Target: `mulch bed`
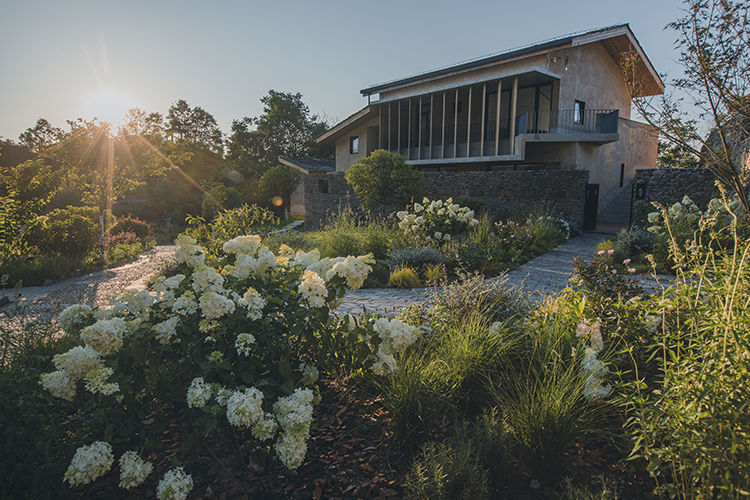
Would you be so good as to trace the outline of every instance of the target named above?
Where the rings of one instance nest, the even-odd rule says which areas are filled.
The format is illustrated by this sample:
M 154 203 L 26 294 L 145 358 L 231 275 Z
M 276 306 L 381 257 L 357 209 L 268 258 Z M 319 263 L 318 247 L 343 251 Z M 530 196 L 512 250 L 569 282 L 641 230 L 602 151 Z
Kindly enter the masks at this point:
M 186 468 L 196 482 L 188 499 L 237 500 L 311 500 L 332 499 L 401 500 L 404 496 L 404 483 L 411 461 L 410 457 L 390 441 L 385 431 L 386 413 L 379 401 L 350 380 L 328 380 L 321 381 L 321 402 L 314 410 L 314 420 L 306 459 L 297 470 L 286 469 L 268 449 L 242 449 L 246 463 L 241 463 L 229 444 L 214 436 L 209 442 L 213 453 L 222 463 L 205 451 L 194 465 Z M 618 498 L 623 500 L 653 498 L 653 484 L 645 472 L 622 460 L 622 456 L 607 444 L 594 442 L 571 447 L 569 471 L 577 485 L 596 485 L 600 475 L 619 490 Z M 116 462 L 111 472 L 88 485 L 65 489 L 67 499 L 96 498 L 135 500 L 156 498 L 156 488 L 159 480 L 171 465 L 164 458 L 155 464 L 154 471 L 142 485 L 130 491 L 119 488 L 119 467 Z M 531 500 L 557 498 L 557 492 L 534 480 L 518 463 L 513 463 L 507 475 L 492 478 L 492 499 L 526 499 Z M 174 423 L 165 432 L 164 442 L 171 452 L 177 452 L 178 426 Z M 437 429 L 434 438 L 448 435 L 447 428 Z

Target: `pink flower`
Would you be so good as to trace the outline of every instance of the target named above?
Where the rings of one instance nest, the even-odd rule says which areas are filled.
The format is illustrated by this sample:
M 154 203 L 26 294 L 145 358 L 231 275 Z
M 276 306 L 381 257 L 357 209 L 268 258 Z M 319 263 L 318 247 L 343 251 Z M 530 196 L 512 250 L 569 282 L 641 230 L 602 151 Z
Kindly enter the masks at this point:
M 623 265 L 628 265 L 631 261 L 631 259 L 626 259 L 623 261 Z
M 604 255 L 605 251 L 603 250 L 602 250 L 598 252 L 598 255 Z
M 612 249 L 608 250 L 608 254 L 611 255 L 615 254 L 614 253 L 614 251 L 615 250 Z
M 632 274 L 636 272 L 636 269 L 634 268 L 630 268 L 629 267 L 628 272 Z
M 612 274 L 617 274 L 617 270 L 615 269 L 613 269 L 612 272 Z

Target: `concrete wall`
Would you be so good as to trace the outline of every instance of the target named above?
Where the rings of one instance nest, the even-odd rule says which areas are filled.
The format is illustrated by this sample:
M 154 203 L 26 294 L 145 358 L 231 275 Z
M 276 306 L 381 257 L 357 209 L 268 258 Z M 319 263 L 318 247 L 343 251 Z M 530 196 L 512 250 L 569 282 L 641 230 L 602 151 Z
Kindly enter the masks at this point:
M 443 199 L 464 195 L 483 199 L 490 215 L 502 214 L 538 203 L 552 204 L 567 220 L 581 227 L 583 222 L 585 190 L 588 179 L 588 172 L 577 170 L 528 170 L 524 171 L 482 172 L 431 172 L 423 173 L 423 195 L 431 199 Z M 359 201 L 344 178 L 343 174 L 338 172 L 318 175 L 302 175 L 305 186 L 305 224 L 307 228 L 319 227 L 326 219 L 329 213 L 336 213 L 339 206 L 349 204 L 353 209 L 359 207 Z M 328 191 L 323 192 L 322 185 Z
M 371 152 L 378 148 L 378 135 L 372 133 L 368 134 L 368 127 L 378 127 L 379 123 L 379 118 L 375 118 L 347 134 L 347 135 L 336 140 L 336 172 L 343 172 L 361 158 L 365 157 Z M 350 136 L 359 136 L 359 154 L 350 154 Z

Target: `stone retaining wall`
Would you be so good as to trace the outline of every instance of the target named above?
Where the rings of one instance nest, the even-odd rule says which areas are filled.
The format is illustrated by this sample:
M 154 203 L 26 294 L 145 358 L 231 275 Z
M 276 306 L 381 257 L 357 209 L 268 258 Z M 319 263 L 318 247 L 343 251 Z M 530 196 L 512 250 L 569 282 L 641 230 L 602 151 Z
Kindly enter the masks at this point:
M 423 172 L 423 195 L 431 199 L 443 199 L 464 195 L 482 199 L 490 216 L 514 211 L 521 207 L 541 203 L 550 204 L 569 221 L 579 227 L 583 226 L 585 193 L 589 172 L 580 170 L 520 170 L 515 171 L 467 172 Z M 343 173 L 328 173 L 312 175 L 303 175 L 305 198 L 305 227 L 314 229 L 324 223 L 329 213 L 336 213 L 339 207 L 348 204 L 355 210 L 359 207 L 359 199 L 345 180 Z
M 648 212 L 656 211 L 651 202 L 657 202 L 666 206 L 682 200 L 685 195 L 689 196 L 699 207 L 704 208 L 710 199 L 719 195 L 718 189 L 714 185 L 714 177 L 712 173 L 704 169 L 686 169 L 649 169 L 637 170 L 634 181 L 632 199 L 632 218 L 635 223 L 644 222 L 643 219 Z

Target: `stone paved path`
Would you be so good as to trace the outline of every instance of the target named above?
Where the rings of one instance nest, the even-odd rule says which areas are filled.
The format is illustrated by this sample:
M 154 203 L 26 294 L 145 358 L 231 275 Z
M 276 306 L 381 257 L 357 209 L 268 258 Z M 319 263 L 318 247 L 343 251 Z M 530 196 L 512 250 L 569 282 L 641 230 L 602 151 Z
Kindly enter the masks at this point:
M 596 245 L 612 236 L 607 234 L 593 233 L 583 233 L 543 255 L 532 260 L 507 274 L 508 283 L 526 291 L 532 299 L 540 300 L 549 295 L 558 293 L 564 289 L 568 280 L 573 274 L 572 262 L 578 255 L 588 260 L 596 253 Z M 400 308 L 426 300 L 426 289 L 393 290 L 389 289 L 361 289 L 356 291 L 348 291 L 341 306 L 335 310 L 339 314 L 350 314 L 357 315 L 365 311 L 392 314 L 397 314 Z M 658 284 L 652 277 L 644 276 L 641 281 L 645 289 L 652 290 L 658 289 Z M 661 283 L 669 283 L 670 277 L 660 277 Z

